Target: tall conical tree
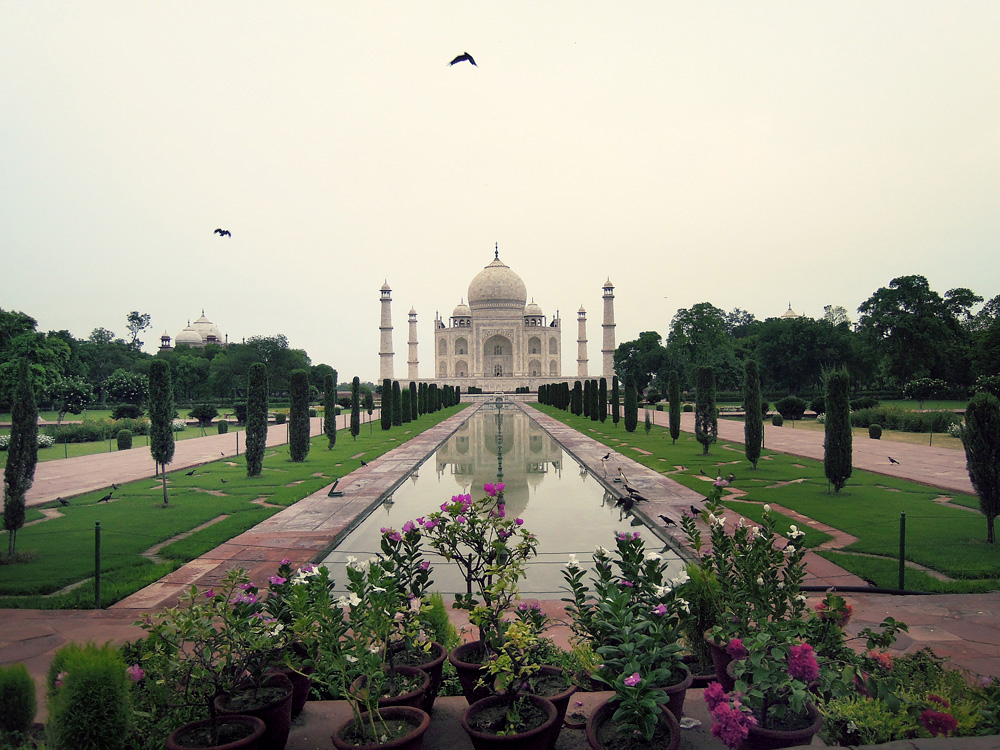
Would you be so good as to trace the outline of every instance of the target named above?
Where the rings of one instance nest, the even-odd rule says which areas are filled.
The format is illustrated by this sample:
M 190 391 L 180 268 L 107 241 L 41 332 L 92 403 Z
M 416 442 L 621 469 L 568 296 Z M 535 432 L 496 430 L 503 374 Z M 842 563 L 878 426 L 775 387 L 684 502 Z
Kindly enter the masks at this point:
M 262 473 L 262 465 L 266 447 L 268 408 L 268 382 L 266 365 L 260 361 L 251 365 L 248 375 L 247 404 L 247 417 L 245 433 L 245 455 L 248 477 L 256 477 Z
M 634 379 L 631 375 L 626 376 L 624 395 L 624 424 L 626 432 L 634 432 L 637 426 L 638 420 L 638 394 Z
M 410 417 L 410 421 L 414 421 L 418 418 L 419 414 L 418 408 L 417 385 L 415 381 L 410 381 L 409 385 L 410 397 L 409 395 Z
M 715 392 L 715 377 L 713 367 L 699 367 L 697 371 L 697 388 L 695 410 L 695 437 L 703 447 L 703 455 L 707 455 L 711 444 L 716 442 L 718 435 L 718 417 Z
M 759 369 L 755 360 L 749 358 L 745 363 L 744 391 L 743 396 L 745 416 L 744 424 L 745 442 L 745 454 L 755 470 L 762 452 L 764 430 Z
M 681 416 L 681 409 L 682 411 L 679 377 L 676 371 L 672 371 L 669 376 L 668 385 L 669 411 L 669 430 L 672 440 L 672 444 L 675 444 L 680 434 Z
M 392 381 L 392 405 L 393 410 L 392 415 L 392 424 L 397 427 L 402 425 L 402 402 L 400 385 L 398 381 Z
M 356 440 L 360 430 L 360 381 L 357 376 L 352 379 L 351 394 L 351 404 L 350 431 L 353 439 Z
M 372 389 L 367 389 L 364 394 L 364 407 L 368 417 L 368 421 L 370 428 L 370 434 L 373 430 L 372 421 L 372 417 L 374 409 L 374 395 Z
M 582 413 L 585 418 L 589 418 L 591 413 L 591 380 L 584 380 L 583 386 Z
M 289 422 L 289 454 L 292 462 L 304 462 L 309 452 L 310 445 L 309 389 L 308 372 L 303 369 L 297 369 L 289 372 L 289 395 L 290 399 Z
M 335 446 L 337 435 L 337 420 L 336 416 L 337 408 L 337 383 L 338 377 L 335 369 L 332 374 L 327 374 L 324 378 L 324 432 L 328 439 L 328 449 L 332 450 Z
M 571 413 L 578 416 L 582 414 L 583 408 L 583 391 L 581 382 L 578 380 L 574 382 L 572 394 Z
M 150 451 L 155 463 L 159 465 L 162 484 L 163 504 L 167 505 L 169 501 L 166 477 L 166 465 L 173 460 L 175 445 L 175 438 L 173 428 L 173 421 L 175 408 L 169 364 L 165 360 L 155 359 L 150 365 L 148 390 L 149 396 L 150 438 Z
M 836 492 L 843 488 L 852 473 L 853 439 L 850 417 L 850 378 L 846 367 L 828 371 L 823 372 L 824 395 L 826 412 L 824 451 L 824 464 L 825 474 Z M 757 413 L 761 414 L 761 409 L 757 408 Z
M 608 386 L 606 378 L 602 377 L 599 382 L 599 418 L 602 423 L 606 421 L 608 409 Z
M 598 381 L 594 379 L 591 380 L 590 397 L 591 404 L 590 407 L 590 417 L 592 421 L 600 421 L 600 402 Z
M 612 409 L 612 418 L 614 426 L 617 427 L 620 420 L 620 382 L 618 376 L 613 376 L 611 397 Z
M 380 401 L 381 428 L 384 430 L 389 430 L 393 422 L 392 414 L 393 406 L 392 383 L 391 379 L 383 379 Z
M 8 532 L 8 557 L 14 555 L 17 531 L 24 526 L 26 514 L 26 494 L 32 485 L 37 459 L 38 414 L 31 381 L 29 364 L 26 358 L 22 358 L 18 364 L 18 375 L 13 394 L 10 439 L 4 476 L 4 527 Z
M 981 392 L 976 394 L 968 404 L 961 436 L 967 459 L 967 468 L 970 480 L 980 500 L 980 510 L 987 519 L 987 543 L 995 543 L 994 522 L 1000 511 L 1000 401 L 993 395 L 987 392 Z
M 411 421 L 411 414 L 410 397 L 411 391 L 407 388 L 401 388 L 401 421 L 404 425 Z

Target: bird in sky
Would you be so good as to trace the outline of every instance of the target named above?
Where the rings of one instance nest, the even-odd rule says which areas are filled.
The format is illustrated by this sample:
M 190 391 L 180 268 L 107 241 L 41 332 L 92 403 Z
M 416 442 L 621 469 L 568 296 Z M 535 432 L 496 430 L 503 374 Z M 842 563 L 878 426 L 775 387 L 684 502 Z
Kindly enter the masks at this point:
M 112 492 L 108 493 L 98 500 L 98 503 L 103 502 L 109 502 L 112 498 L 113 500 L 113 496 Z
M 677 525 L 675 521 L 667 516 L 659 513 L 659 518 L 663 521 L 665 526 L 675 526 Z
M 217 234 L 221 237 L 231 237 L 231 232 L 228 230 L 220 228 L 216 228 L 213 233 Z
M 471 55 L 466 52 L 462 53 L 449 62 L 449 66 L 453 66 L 458 63 L 467 61 L 473 66 L 478 67 L 475 61 Z
M 899 465 L 900 463 L 899 461 L 890 456 L 888 456 L 888 459 L 892 465 L 893 464 Z
M 68 501 L 61 497 L 57 497 L 57 501 L 61 506 L 65 507 L 70 505 L 69 501 Z

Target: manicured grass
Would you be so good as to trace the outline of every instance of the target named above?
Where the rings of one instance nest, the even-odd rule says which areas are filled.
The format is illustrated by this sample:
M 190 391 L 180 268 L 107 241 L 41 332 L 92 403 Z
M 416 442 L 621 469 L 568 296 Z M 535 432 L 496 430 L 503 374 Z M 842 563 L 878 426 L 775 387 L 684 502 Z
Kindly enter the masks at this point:
M 791 526 L 796 525 L 805 535 L 799 546 L 807 548 L 814 548 L 832 539 L 832 535 L 814 529 L 778 512 L 774 512 L 775 520 L 775 531 L 783 536 L 787 536 Z M 763 504 L 734 501 L 728 501 L 724 505 L 750 520 L 761 523 L 763 518 Z
M 918 433 L 897 431 L 884 429 L 881 436 L 881 441 L 899 442 L 917 445 L 930 445 L 957 450 L 964 450 L 961 440 L 946 433 Z M 804 429 L 820 432 L 825 431 L 825 425 L 813 419 L 804 419 L 796 422 L 794 428 L 787 422 L 780 428 L 775 428 L 769 425 L 768 429 Z M 853 439 L 857 441 L 864 440 L 871 440 L 867 428 L 852 428 Z
M 733 487 L 746 493 L 738 499 L 743 502 L 778 504 L 857 537 L 858 541 L 844 550 L 879 555 L 895 566 L 899 548 L 900 514 L 906 513 L 906 558 L 958 580 L 954 583 L 935 580 L 930 590 L 963 592 L 973 582 L 988 589 L 1000 589 L 1000 544 L 986 545 L 986 521 L 979 511 L 978 497 L 954 493 L 950 503 L 934 502 L 945 494 L 937 488 L 857 470 L 840 493 L 830 493 L 821 462 L 766 450 L 755 471 L 745 459 L 743 445 L 721 441 L 712 446 L 706 457 L 692 434 L 683 432 L 674 446 L 665 428 L 653 426 L 648 436 L 641 426 L 633 433 L 626 433 L 621 422 L 616 429 L 609 418 L 604 424 L 580 417 L 543 405 L 540 410 L 572 426 L 591 437 L 705 495 L 708 483 L 721 473 L 724 477 L 734 473 Z M 836 561 L 851 571 L 872 579 L 859 571 L 871 569 L 870 559 L 847 555 Z M 651 452 L 647 456 L 631 448 Z M 907 578 L 908 589 L 916 586 Z
M 168 473 L 169 505 L 162 507 L 162 488 L 159 479 L 149 478 L 120 486 L 113 502 L 97 504 L 105 489 L 72 498 L 70 507 L 60 509 L 65 516 L 19 530 L 16 549 L 32 558 L 25 563 L 0 566 L 0 607 L 34 607 L 93 606 L 93 587 L 45 599 L 40 597 L 94 576 L 95 522 L 100 521 L 102 583 L 109 582 L 102 595 L 102 604 L 106 606 L 255 525 L 275 513 L 358 468 L 362 459 L 373 459 L 457 412 L 462 407 L 451 407 L 388 431 L 364 427 L 355 442 L 347 430 L 340 430 L 334 451 L 327 450 L 328 440 L 322 435 L 313 438 L 306 462 L 290 463 L 287 446 L 268 449 L 261 477 L 247 479 L 244 457 L 227 458 L 199 467 L 190 478 L 184 470 Z M 156 545 L 223 515 L 226 519 L 164 547 L 158 554 L 164 563 L 155 565 L 141 553 Z M 278 507 L 265 507 L 251 502 L 259 497 Z M 0 533 L 0 546 L 6 550 L 6 532 Z

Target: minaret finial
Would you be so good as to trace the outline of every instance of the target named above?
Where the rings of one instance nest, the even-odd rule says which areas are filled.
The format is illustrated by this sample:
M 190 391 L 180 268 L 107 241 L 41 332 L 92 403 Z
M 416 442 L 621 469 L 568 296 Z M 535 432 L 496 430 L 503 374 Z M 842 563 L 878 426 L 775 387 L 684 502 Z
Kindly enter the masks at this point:
M 498 260 L 498 242 L 496 242 L 495 245 L 495 260 Z

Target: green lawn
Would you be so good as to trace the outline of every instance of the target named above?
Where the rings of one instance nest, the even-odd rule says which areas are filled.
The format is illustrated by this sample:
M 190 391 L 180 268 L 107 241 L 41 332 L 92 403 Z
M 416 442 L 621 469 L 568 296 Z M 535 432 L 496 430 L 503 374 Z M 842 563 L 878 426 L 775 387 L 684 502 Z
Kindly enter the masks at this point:
M 857 470 L 840 493 L 831 493 L 824 475 L 822 462 L 765 451 L 755 471 L 746 459 L 742 445 L 722 442 L 713 445 L 706 457 L 692 434 L 683 432 L 674 446 L 666 429 L 654 426 L 647 436 L 641 420 L 635 433 L 626 433 L 621 422 L 616 429 L 610 419 L 601 424 L 545 405 L 538 408 L 593 438 L 705 495 L 707 487 L 706 476 L 735 474 L 734 487 L 745 492 L 739 499 L 741 512 L 747 504 L 775 503 L 855 536 L 859 540 L 842 551 L 880 556 L 885 565 L 874 565 L 871 558 L 841 554 L 834 561 L 851 571 L 889 589 L 897 586 L 900 516 L 906 513 L 906 559 L 954 578 L 955 582 L 941 581 L 907 570 L 906 588 L 940 591 L 992 590 L 1000 588 L 1000 544 L 986 545 L 986 524 L 977 497 L 954 493 L 949 504 L 934 501 L 945 493 L 924 485 Z M 834 552 L 820 553 L 833 560 Z M 647 456 L 631 448 L 651 452 Z M 735 499 L 726 505 L 737 508 Z
M 286 445 L 268 449 L 261 477 L 247 479 L 244 457 L 223 459 L 200 467 L 189 478 L 183 470 L 168 474 L 169 505 L 163 508 L 161 482 L 152 478 L 121 485 L 114 503 L 96 504 L 106 489 L 73 497 L 63 517 L 21 529 L 17 536 L 17 551 L 29 559 L 24 563 L 0 564 L 0 607 L 56 608 L 93 606 L 93 584 L 55 596 L 44 596 L 94 576 L 95 521 L 101 524 L 102 605 L 109 605 L 255 525 L 275 513 L 358 468 L 362 459 L 371 460 L 457 412 L 461 407 L 451 407 L 388 431 L 364 426 L 355 442 L 347 430 L 340 430 L 334 451 L 327 450 L 327 437 L 314 437 L 305 463 L 290 463 Z M 164 547 L 159 553 L 162 563 L 154 564 L 141 554 L 149 548 L 225 514 L 229 518 Z M 265 508 L 250 501 L 262 497 L 279 508 Z M 7 549 L 6 532 L 0 532 L 0 548 Z

